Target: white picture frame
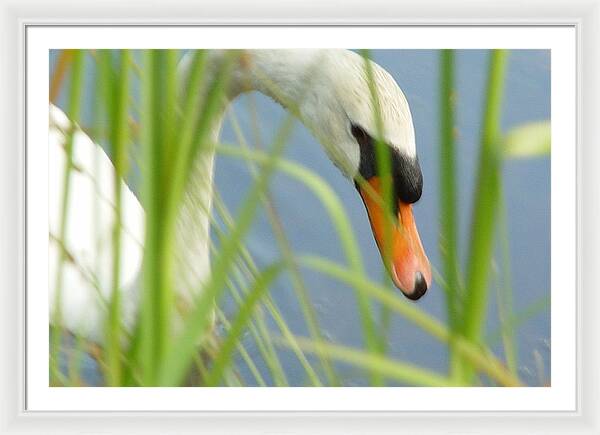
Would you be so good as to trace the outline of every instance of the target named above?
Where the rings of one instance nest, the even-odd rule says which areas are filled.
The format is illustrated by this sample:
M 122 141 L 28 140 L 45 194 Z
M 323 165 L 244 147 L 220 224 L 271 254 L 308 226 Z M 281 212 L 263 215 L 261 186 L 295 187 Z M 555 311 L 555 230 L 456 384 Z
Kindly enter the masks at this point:
M 593 309 L 599 308 L 598 296 L 593 293 L 599 282 L 594 266 L 598 258 L 599 234 L 593 229 L 598 216 L 598 183 L 592 165 L 598 161 L 593 139 L 598 139 L 597 117 L 600 93 L 598 85 L 599 59 L 597 42 L 600 7 L 598 2 L 571 1 L 544 2 L 544 18 L 539 17 L 540 9 L 515 3 L 502 4 L 502 13 L 495 12 L 484 5 L 455 2 L 449 5 L 432 1 L 395 5 L 373 2 L 348 4 L 345 12 L 332 3 L 296 3 L 285 6 L 266 1 L 249 5 L 233 2 L 199 6 L 183 1 L 170 2 L 153 10 L 145 1 L 131 5 L 125 11 L 114 4 L 91 3 L 76 7 L 30 2 L 4 2 L 1 7 L 4 59 L 14 60 L 5 63 L 1 84 L 6 97 L 0 117 L 0 130 L 5 137 L 2 161 L 2 255 L 0 263 L 3 277 L 2 332 L 5 358 L 0 358 L 2 378 L 3 411 L 0 415 L 0 430 L 4 433 L 78 433 L 85 432 L 114 433 L 195 433 L 200 429 L 207 433 L 398 433 L 399 428 L 408 433 L 600 433 L 600 424 L 595 412 L 599 400 L 598 349 L 594 334 L 599 328 Z M 404 412 L 270 413 L 224 412 L 33 412 L 26 409 L 25 400 L 24 305 L 24 219 L 26 214 L 24 199 L 24 147 L 12 145 L 24 143 L 24 80 L 23 59 L 26 25 L 43 24 L 155 24 L 304 25 L 308 24 L 435 25 L 554 25 L 574 26 L 577 31 L 578 57 L 577 61 L 578 101 L 577 225 L 578 229 L 577 288 L 569 289 L 578 292 L 577 379 L 578 388 L 577 409 L 573 412 L 469 412 L 451 413 L 429 412 L 408 413 Z

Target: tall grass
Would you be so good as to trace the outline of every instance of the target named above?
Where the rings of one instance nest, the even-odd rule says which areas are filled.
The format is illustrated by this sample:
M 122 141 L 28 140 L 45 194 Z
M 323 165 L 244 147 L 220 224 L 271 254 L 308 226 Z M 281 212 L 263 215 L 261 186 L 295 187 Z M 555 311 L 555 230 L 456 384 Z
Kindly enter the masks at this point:
M 472 229 L 470 241 L 463 315 L 463 334 L 469 340 L 479 344 L 483 335 L 484 320 L 487 316 L 490 270 L 492 262 L 498 211 L 502 153 L 499 147 L 501 138 L 500 121 L 504 88 L 507 53 L 503 50 L 494 50 L 490 53 L 488 79 L 479 161 L 473 206 Z M 466 380 L 470 380 L 472 370 L 465 366 L 464 376 Z
M 458 202 L 455 135 L 455 108 L 456 92 L 454 88 L 454 70 L 455 56 L 453 50 L 441 50 L 440 55 L 440 121 L 439 172 L 440 185 L 439 189 L 440 205 L 440 249 L 442 254 L 446 296 L 447 318 L 451 330 L 455 332 L 459 330 L 460 314 L 458 309 L 464 296 L 461 287 L 461 273 L 458 254 L 459 248 L 457 206 Z M 460 362 L 451 342 L 450 347 L 450 371 L 454 377 L 458 376 L 460 369 Z
M 367 276 L 354 231 L 340 198 L 318 174 L 282 157 L 294 125 L 292 114 L 298 109 L 290 102 L 289 112 L 268 147 L 256 148 L 233 117 L 238 145 L 211 143 L 211 134 L 222 110 L 231 74 L 239 61 L 239 52 L 229 51 L 219 65 L 211 65 L 209 51 L 195 51 L 186 77 L 178 74 L 177 63 L 181 53 L 175 50 L 146 50 L 138 52 L 125 51 L 63 52 L 52 80 L 51 100 L 64 93 L 70 94 L 67 114 L 72 121 L 79 124 L 85 56 L 90 56 L 96 69 L 100 116 L 108 119 L 108 131 L 93 131 L 92 138 L 99 142 L 106 138 L 115 169 L 115 181 L 127 178 L 131 155 L 141 171 L 140 196 L 145 212 L 145 239 L 137 323 L 133 330 L 124 330 L 120 293 L 122 220 L 124 215 L 120 185 L 115 182 L 115 223 L 112 234 L 112 290 L 106 313 L 105 340 L 97 357 L 106 385 L 173 386 L 290 385 L 290 373 L 281 358 L 284 352 L 294 358 L 304 372 L 306 386 L 346 385 L 344 365 L 354 366 L 372 386 L 397 385 L 436 386 L 481 385 L 480 374 L 498 385 L 513 386 L 523 385 L 517 374 L 514 332 L 518 321 L 511 298 L 510 250 L 502 244 L 502 287 L 498 294 L 502 329 L 496 334 L 503 339 L 505 360 L 494 354 L 484 340 L 496 230 L 507 232 L 501 173 L 505 142 L 513 155 L 545 153 L 548 129 L 542 124 L 504 136 L 499 128 L 507 52 L 491 51 L 479 159 L 473 198 L 473 217 L 470 228 L 469 253 L 463 273 L 459 256 L 457 154 L 454 51 L 440 51 L 439 103 L 440 241 L 443 274 L 438 281 L 446 293 L 446 319 L 440 321 L 390 289 L 389 279 L 379 284 Z M 194 163 L 199 154 L 212 152 L 244 162 L 251 169 L 254 179 L 236 214 L 229 211 L 215 191 L 212 215 L 213 234 L 211 272 L 191 300 L 181 300 L 177 293 L 177 221 L 191 178 L 198 175 Z M 324 208 L 336 233 L 346 263 L 338 264 L 328 259 L 295 252 L 285 234 L 269 190 L 274 173 L 281 173 L 308 188 Z M 354 289 L 365 347 L 352 348 L 328 341 L 312 304 L 311 295 L 301 276 L 305 268 Z M 399 316 L 449 348 L 450 360 L 448 372 L 436 372 L 390 356 L 382 326 L 375 321 L 374 304 L 384 307 L 386 321 Z M 262 266 L 244 243 L 260 207 L 265 206 L 282 259 Z M 310 336 L 300 337 L 269 293 L 280 276 L 290 276 L 299 309 Z M 62 333 L 54 333 L 51 344 L 51 383 L 72 386 L 77 376 L 66 377 L 59 366 Z M 383 141 L 377 140 L 377 159 L 383 182 L 383 202 L 391 215 L 390 164 Z M 383 130 L 377 90 L 374 85 L 368 51 L 363 51 L 379 138 Z M 236 313 L 225 317 L 220 306 L 224 297 L 235 301 Z M 69 203 L 69 170 L 64 179 L 64 203 Z M 135 83 L 140 84 L 141 96 L 138 102 L 130 95 Z M 53 317 L 53 324 L 60 329 L 60 309 Z M 72 133 L 66 139 L 66 150 L 71 153 Z M 62 237 L 68 225 L 63 208 Z M 62 79 L 70 72 L 68 86 Z M 391 234 L 391 217 L 387 234 Z
M 129 144 L 128 112 L 128 106 L 130 79 L 129 75 L 131 58 L 129 50 L 124 50 L 119 53 L 118 65 L 116 67 L 116 80 L 111 80 L 110 73 L 110 57 L 102 56 L 103 62 L 109 63 L 103 67 L 108 76 L 103 79 L 108 88 L 108 106 L 112 109 L 109 117 L 111 150 L 115 169 L 114 178 L 115 216 L 112 238 L 113 248 L 112 261 L 112 286 L 105 340 L 108 378 L 107 383 L 112 386 L 118 386 L 122 384 L 121 350 L 121 312 L 120 289 L 121 263 L 121 236 L 123 224 L 122 195 L 121 180 L 126 178 L 128 167 L 128 153 L 127 148 Z
M 59 249 L 58 270 L 56 276 L 55 291 L 55 312 L 51 313 L 53 323 L 56 327 L 56 331 L 52 336 L 50 363 L 51 373 L 57 378 L 61 378 L 59 367 L 59 354 L 62 343 L 62 302 L 63 270 L 67 255 L 64 245 L 60 241 L 65 240 L 69 225 L 67 212 L 70 201 L 70 185 L 73 166 L 73 148 L 74 136 L 76 132 L 74 126 L 66 132 L 65 146 L 67 162 L 62 185 L 62 192 L 60 208 L 61 212 L 59 228 Z M 79 50 L 73 50 L 71 56 L 71 80 L 67 113 L 73 122 L 77 123 L 79 119 L 82 100 L 83 80 L 83 65 L 84 53 Z
M 467 338 L 476 342 L 480 341 L 483 332 L 482 327 L 486 313 L 489 277 L 498 210 L 502 152 L 499 147 L 501 138 L 500 125 L 506 66 L 507 53 L 503 50 L 493 50 L 490 55 L 488 79 L 486 108 L 484 114 L 479 163 L 474 201 L 471 238 L 467 276 L 467 292 L 465 296 L 464 333 Z
M 306 320 L 308 331 L 312 338 L 320 340 L 322 336 L 317 313 L 311 303 L 309 292 L 306 286 L 289 241 L 287 237 L 277 210 L 270 195 L 267 190 L 264 198 L 266 211 L 281 254 L 291 275 L 292 285 L 298 298 L 303 315 Z M 319 352 L 318 356 L 328 385 L 333 386 L 341 385 L 330 360 L 325 353 Z M 312 384 L 322 386 L 320 378 L 297 345 L 294 343 L 293 349 L 297 356 Z M 248 150 L 250 146 L 234 112 L 232 110 L 230 118 L 238 140 L 242 147 Z M 255 139 L 259 147 L 262 143 L 258 121 L 255 117 L 253 125 Z M 248 161 L 254 177 L 260 170 L 253 161 Z M 286 327 L 282 331 L 288 339 L 295 341 L 293 336 Z M 281 324 L 282 317 L 271 311 L 274 317 Z M 256 107 L 250 107 L 251 113 L 257 113 Z

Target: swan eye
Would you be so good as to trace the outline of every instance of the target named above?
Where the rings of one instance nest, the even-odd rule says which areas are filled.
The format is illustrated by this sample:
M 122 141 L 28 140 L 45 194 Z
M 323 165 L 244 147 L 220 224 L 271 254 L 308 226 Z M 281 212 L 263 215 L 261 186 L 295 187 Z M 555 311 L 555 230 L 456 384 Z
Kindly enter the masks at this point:
M 390 161 L 391 165 L 391 174 L 393 178 L 393 184 L 395 195 L 398 199 L 406 203 L 414 203 L 421 197 L 423 181 L 422 175 L 419 163 L 417 157 L 408 157 L 386 144 L 389 150 Z M 379 169 L 376 162 L 375 142 L 371 136 L 361 127 L 353 123 L 351 125 L 351 132 L 358 144 L 360 149 L 360 159 L 358 172 L 366 181 L 379 175 Z

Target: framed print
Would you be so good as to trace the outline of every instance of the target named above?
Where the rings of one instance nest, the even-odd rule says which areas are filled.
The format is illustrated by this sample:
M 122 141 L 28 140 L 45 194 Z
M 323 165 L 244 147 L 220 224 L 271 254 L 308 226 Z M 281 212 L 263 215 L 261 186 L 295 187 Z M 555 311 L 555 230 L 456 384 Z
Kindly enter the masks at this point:
M 209 433 L 283 431 L 294 433 L 390 433 L 400 425 L 408 431 L 507 433 L 598 433 L 594 409 L 596 345 L 586 340 L 596 321 L 589 313 L 598 301 L 587 285 L 596 282 L 591 267 L 597 236 L 588 224 L 582 198 L 595 190 L 588 180 L 588 142 L 596 126 L 592 121 L 597 92 L 597 53 L 581 54 L 599 7 L 582 4 L 580 18 L 539 20 L 411 21 L 310 20 L 294 22 L 273 16 L 268 23 L 248 18 L 143 21 L 106 19 L 67 21 L 18 8 L 6 10 L 18 33 L 18 68 L 6 76 L 19 77 L 13 126 L 19 163 L 5 173 L 14 175 L 21 213 L 14 221 L 17 258 L 5 257 L 22 292 L 8 295 L 19 306 L 4 317 L 21 331 L 9 338 L 20 361 L 6 361 L 8 413 L 3 427 L 9 432 L 35 431 L 39 421 L 63 422 L 70 431 L 92 422 L 104 432 L 188 432 L 203 426 Z

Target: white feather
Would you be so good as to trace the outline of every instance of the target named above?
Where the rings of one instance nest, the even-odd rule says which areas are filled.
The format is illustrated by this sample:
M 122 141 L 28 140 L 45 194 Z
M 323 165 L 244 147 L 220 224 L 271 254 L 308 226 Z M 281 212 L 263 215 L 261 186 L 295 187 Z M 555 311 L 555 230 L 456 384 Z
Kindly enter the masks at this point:
M 50 291 L 50 309 L 52 314 L 56 308 L 56 284 L 60 254 L 59 239 L 67 252 L 63 268 L 61 299 L 62 321 L 67 328 L 85 335 L 94 340 L 100 340 L 106 309 L 106 302 L 110 297 L 112 273 L 112 232 L 115 218 L 114 205 L 114 168 L 105 151 L 76 126 L 73 137 L 73 166 L 70 177 L 67 219 L 64 238 L 60 237 L 60 222 L 63 191 L 63 182 L 67 166 L 66 140 L 72 125 L 63 112 L 54 105 L 50 105 L 49 144 L 49 173 Z M 131 328 L 137 303 L 136 279 L 140 271 L 143 252 L 144 228 L 144 212 L 138 200 L 125 183 L 121 181 L 123 222 L 121 238 L 121 272 L 119 284 L 123 291 L 124 324 Z

